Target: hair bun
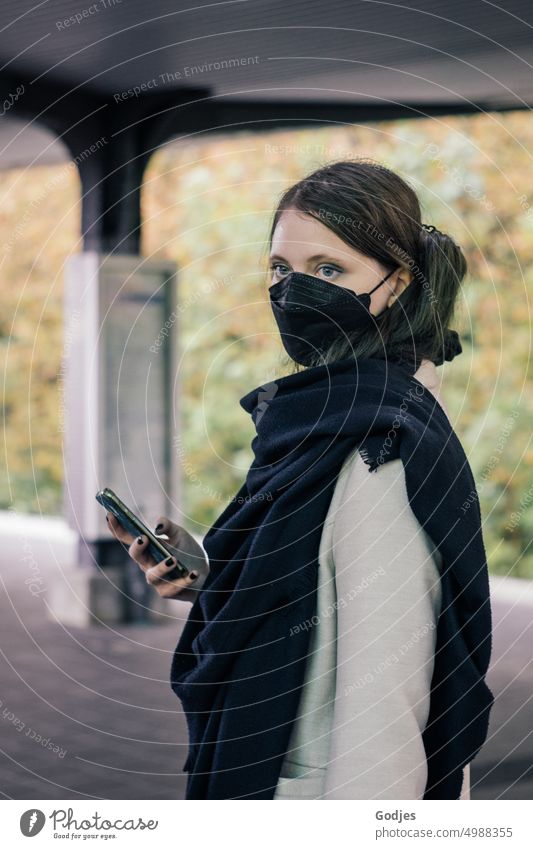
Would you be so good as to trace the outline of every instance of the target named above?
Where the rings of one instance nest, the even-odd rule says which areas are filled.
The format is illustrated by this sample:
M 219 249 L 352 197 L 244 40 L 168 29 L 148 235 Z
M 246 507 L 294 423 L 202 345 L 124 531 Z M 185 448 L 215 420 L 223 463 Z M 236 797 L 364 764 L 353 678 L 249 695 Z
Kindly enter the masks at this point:
M 453 360 L 454 357 L 463 351 L 459 335 L 455 330 L 448 328 L 445 333 L 444 345 L 445 349 L 445 359 L 449 361 Z
M 455 330 L 448 328 L 444 332 L 443 345 L 439 352 L 435 361 L 435 365 L 440 365 L 445 361 L 452 361 L 454 357 L 462 353 L 462 347 L 459 335 Z
M 436 366 L 442 365 L 444 361 L 451 361 L 463 351 L 459 335 L 455 330 L 448 328 L 443 331 L 442 339 L 442 343 L 436 354 L 432 354 L 431 358 Z M 417 338 L 417 343 L 426 342 L 430 339 L 434 339 L 435 333 L 431 337 L 425 336 Z

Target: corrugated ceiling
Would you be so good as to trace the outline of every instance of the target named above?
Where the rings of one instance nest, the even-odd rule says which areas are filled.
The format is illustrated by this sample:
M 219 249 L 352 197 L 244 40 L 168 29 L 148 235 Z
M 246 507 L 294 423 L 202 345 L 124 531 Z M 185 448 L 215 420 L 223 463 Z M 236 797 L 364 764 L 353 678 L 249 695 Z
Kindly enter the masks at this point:
M 323 101 L 384 104 L 450 105 L 481 104 L 482 108 L 523 108 L 533 102 L 533 3 L 529 0 L 508 0 L 503 7 L 485 0 L 433 0 L 397 3 L 366 0 L 230 0 L 194 3 L 177 0 L 44 0 L 0 0 L 0 83 L 3 98 L 19 78 L 36 87 L 52 84 L 117 99 L 134 86 L 143 87 L 146 93 L 171 93 L 177 89 L 206 88 L 211 96 L 250 101 L 260 119 L 261 102 L 269 101 Z M 40 150 L 40 164 L 67 154 L 60 143 L 51 146 L 49 154 L 42 155 L 43 139 L 33 127 L 20 134 L 19 115 L 4 109 L 0 122 L 0 168 L 31 162 L 32 151 Z M 14 133 L 21 144 L 8 144 Z
M 533 4 L 527 0 L 509 0 L 502 6 L 483 0 L 433 0 L 397 3 L 369 0 L 239 0 L 196 4 L 179 0 L 101 0 L 89 4 L 81 0 L 56 0 L 37 4 L 28 0 L 2 0 L 0 7 L 0 57 L 3 72 L 21 72 L 35 80 L 83 84 L 95 92 L 111 94 L 155 79 L 160 86 L 209 85 L 214 92 L 243 97 L 255 92 L 257 98 L 287 97 L 324 98 L 330 88 L 345 99 L 402 97 L 431 102 L 478 98 L 503 105 L 531 98 L 533 48 Z M 245 59 L 249 63 L 208 69 L 209 63 Z

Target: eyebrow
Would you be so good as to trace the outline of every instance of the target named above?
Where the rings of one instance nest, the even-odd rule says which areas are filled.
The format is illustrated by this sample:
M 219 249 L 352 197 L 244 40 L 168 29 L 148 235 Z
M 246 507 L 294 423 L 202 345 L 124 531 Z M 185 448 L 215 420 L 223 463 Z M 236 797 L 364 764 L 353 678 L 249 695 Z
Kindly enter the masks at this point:
M 339 259 L 335 260 L 334 255 L 324 254 L 317 254 L 308 258 L 308 261 L 315 261 L 332 259 L 336 261 L 341 262 Z M 272 254 L 269 258 L 270 261 L 275 260 L 273 259 L 287 261 L 281 256 L 276 254 Z

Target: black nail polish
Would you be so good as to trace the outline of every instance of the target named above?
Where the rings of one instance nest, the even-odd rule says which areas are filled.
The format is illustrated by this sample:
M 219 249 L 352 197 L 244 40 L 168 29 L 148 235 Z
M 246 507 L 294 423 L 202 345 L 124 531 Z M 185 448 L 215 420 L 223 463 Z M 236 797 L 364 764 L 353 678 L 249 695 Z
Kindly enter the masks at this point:
M 164 525 L 161 523 L 160 523 L 156 526 L 155 531 L 155 533 L 161 533 L 161 532 L 163 529 Z
M 140 537 L 137 538 L 137 542 L 138 544 L 142 544 L 143 543 L 143 539 L 141 535 Z
M 172 558 L 167 558 L 166 562 L 165 560 L 165 565 L 169 566 L 173 565 L 173 561 L 174 562 Z
M 191 579 L 192 580 L 196 580 L 198 576 L 198 573 L 194 572 L 190 572 L 189 575 Z

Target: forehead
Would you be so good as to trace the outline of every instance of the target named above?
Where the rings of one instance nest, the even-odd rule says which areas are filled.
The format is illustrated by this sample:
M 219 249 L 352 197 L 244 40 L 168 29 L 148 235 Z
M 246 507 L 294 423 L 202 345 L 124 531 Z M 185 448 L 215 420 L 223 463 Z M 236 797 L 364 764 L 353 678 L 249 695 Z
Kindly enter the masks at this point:
M 283 212 L 276 226 L 272 239 L 271 254 L 277 254 L 284 252 L 294 255 L 315 251 L 317 247 L 333 249 L 341 253 L 350 252 L 351 248 L 325 225 L 315 218 L 300 211 L 290 209 Z

